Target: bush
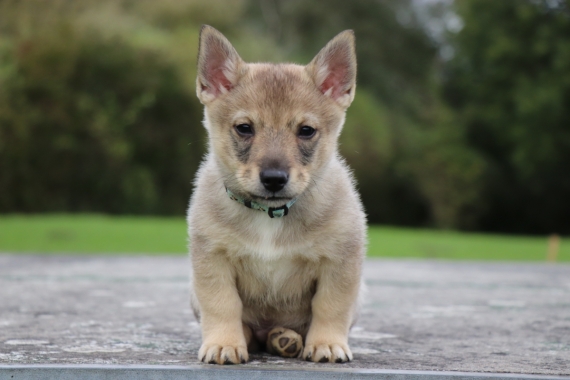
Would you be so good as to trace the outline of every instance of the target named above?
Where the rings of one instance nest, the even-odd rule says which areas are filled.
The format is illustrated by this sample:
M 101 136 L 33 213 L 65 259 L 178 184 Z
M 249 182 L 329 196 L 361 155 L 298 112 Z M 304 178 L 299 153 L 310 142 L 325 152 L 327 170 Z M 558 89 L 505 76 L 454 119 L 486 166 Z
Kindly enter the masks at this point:
M 61 22 L 55 29 L 25 38 L 18 38 L 2 45 L 0 71 L 0 212 L 91 211 L 118 213 L 168 213 L 183 214 L 191 191 L 191 180 L 203 152 L 204 132 L 201 123 L 201 108 L 194 95 L 185 87 L 175 66 L 154 50 L 133 46 L 123 39 L 104 37 L 94 31 L 79 33 L 70 25 Z

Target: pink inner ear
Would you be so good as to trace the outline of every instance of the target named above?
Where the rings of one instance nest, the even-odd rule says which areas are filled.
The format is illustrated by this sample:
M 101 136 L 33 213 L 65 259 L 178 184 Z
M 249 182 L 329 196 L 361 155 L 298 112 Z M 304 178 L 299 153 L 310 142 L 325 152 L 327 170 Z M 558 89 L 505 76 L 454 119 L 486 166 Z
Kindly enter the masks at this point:
M 339 60 L 335 62 L 329 62 L 328 73 L 326 77 L 320 86 L 320 90 L 325 93 L 331 89 L 331 98 L 336 99 L 349 92 L 350 92 L 350 88 L 348 89 L 344 88 L 348 85 L 347 80 L 347 73 L 348 69 L 347 64 Z
M 226 56 L 218 51 L 213 50 L 211 55 L 207 59 L 206 66 L 206 70 L 205 74 L 208 86 L 207 88 L 209 92 L 216 96 L 218 96 L 221 92 L 220 87 L 222 87 L 229 91 L 233 86 L 233 85 L 223 72 L 225 68 Z
M 229 91 L 233 86 L 231 82 L 227 78 L 223 72 L 223 68 L 217 67 L 219 68 L 214 68 L 208 71 L 208 80 L 211 86 L 207 89 L 216 96 L 221 93 L 220 86 L 224 88 Z
M 340 87 L 340 84 L 342 76 L 335 72 L 331 72 L 322 83 L 320 88 L 323 93 L 327 93 L 332 87 L 331 96 L 334 100 L 342 95 L 342 91 Z

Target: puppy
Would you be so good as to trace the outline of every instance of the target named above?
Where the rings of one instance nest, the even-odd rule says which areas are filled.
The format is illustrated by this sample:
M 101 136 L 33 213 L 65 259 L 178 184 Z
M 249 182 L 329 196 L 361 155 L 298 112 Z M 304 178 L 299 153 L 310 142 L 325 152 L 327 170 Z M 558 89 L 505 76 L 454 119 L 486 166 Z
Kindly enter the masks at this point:
M 197 95 L 205 107 L 204 125 L 209 135 L 208 152 L 198 172 L 188 214 L 188 222 L 192 267 L 192 308 L 201 325 L 203 342 L 197 357 L 203 362 L 222 364 L 246 363 L 249 351 L 265 346 L 267 351 L 286 357 L 297 357 L 316 362 L 345 362 L 353 359 L 348 344 L 348 334 L 358 312 L 362 262 L 365 255 L 366 229 L 365 215 L 350 172 L 338 152 L 337 141 L 345 119 L 345 112 L 355 95 L 356 63 L 353 31 L 343 31 L 329 42 L 307 66 L 290 64 L 245 63 L 222 33 L 209 26 L 203 26 L 200 35 L 197 83 Z

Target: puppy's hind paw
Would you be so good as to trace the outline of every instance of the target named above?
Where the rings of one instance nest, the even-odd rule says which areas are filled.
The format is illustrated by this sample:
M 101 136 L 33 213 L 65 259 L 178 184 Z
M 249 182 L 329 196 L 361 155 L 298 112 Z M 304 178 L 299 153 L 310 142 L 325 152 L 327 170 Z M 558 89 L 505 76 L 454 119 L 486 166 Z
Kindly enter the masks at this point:
M 203 344 L 199 351 L 198 358 L 202 362 L 210 364 L 243 364 L 247 362 L 248 356 L 247 348 L 240 346 L 223 346 L 214 344 L 210 345 Z
M 298 357 L 303 349 L 303 344 L 302 337 L 294 331 L 286 328 L 279 327 L 271 330 L 268 334 L 267 342 L 266 343 L 268 352 L 277 355 L 288 358 Z

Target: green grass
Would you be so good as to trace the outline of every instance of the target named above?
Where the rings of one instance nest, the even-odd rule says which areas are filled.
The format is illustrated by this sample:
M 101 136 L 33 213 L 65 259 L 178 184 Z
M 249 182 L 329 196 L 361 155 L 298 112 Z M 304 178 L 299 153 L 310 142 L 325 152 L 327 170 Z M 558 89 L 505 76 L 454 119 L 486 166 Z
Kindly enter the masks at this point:
M 34 215 L 30 216 L 14 215 L 0 216 L 0 252 L 45 253 L 58 253 L 81 254 L 87 253 L 112 254 L 144 253 L 149 254 L 186 254 L 186 226 L 183 218 L 135 217 L 92 215 Z M 369 243 L 368 256 L 373 257 L 459 259 L 466 260 L 545 260 L 547 247 L 547 237 L 526 237 L 468 233 L 422 229 L 414 229 L 379 226 L 371 226 L 369 230 Z M 562 240 L 558 261 L 570 261 L 570 239 L 566 238 Z
M 67 253 L 99 253 L 104 254 L 127 253 L 147 253 L 151 254 L 170 253 L 186 253 L 186 226 L 183 218 L 139 217 L 108 216 L 84 214 L 77 215 L 42 215 L 24 216 L 20 215 L 0 216 L 0 252 Z
M 426 229 L 414 229 L 372 226 L 369 230 L 369 256 L 374 256 L 408 258 L 426 258 L 476 260 L 496 260 L 545 261 L 547 250 L 547 237 L 534 237 L 501 235 L 432 230 Z M 570 238 L 563 238 L 561 242 L 557 261 L 570 261 Z

